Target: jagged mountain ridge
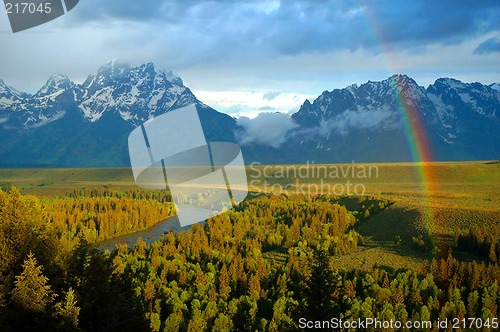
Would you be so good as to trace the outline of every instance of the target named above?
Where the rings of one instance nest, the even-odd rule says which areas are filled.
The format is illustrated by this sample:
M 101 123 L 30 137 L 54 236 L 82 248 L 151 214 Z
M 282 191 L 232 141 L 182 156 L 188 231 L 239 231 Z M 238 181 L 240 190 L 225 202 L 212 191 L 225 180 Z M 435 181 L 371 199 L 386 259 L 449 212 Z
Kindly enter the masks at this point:
M 161 113 L 170 109 L 181 98 L 196 102 L 197 100 L 189 89 L 183 85 L 183 80 L 169 72 L 156 71 L 152 62 L 133 68 L 113 62 L 109 62 L 98 70 L 95 75 L 91 75 L 81 84 L 74 84 L 66 75 L 60 74 L 52 75 L 43 87 L 34 95 L 20 93 L 0 82 L 0 96 L 6 100 L 13 100 L 10 104 L 0 104 L 0 112 L 11 121 L 14 126 L 22 125 L 26 127 L 39 126 L 61 117 L 67 108 L 77 106 L 86 121 L 94 122 L 100 118 L 104 112 L 118 112 L 123 119 L 134 124 L 139 124 L 156 115 L 157 111 Z M 2 90 L 6 90 L 6 95 L 2 96 Z
M 462 112 L 462 116 L 477 113 L 487 118 L 498 119 L 499 115 L 496 111 L 500 109 L 500 94 L 494 88 L 494 84 L 489 86 L 478 83 L 463 83 L 457 80 L 448 78 L 440 78 L 426 89 L 420 86 L 412 79 L 405 75 L 395 75 L 381 82 L 368 82 L 359 86 L 353 85 L 346 88 L 323 92 L 312 104 L 306 100 L 300 110 L 292 116 L 297 122 L 309 127 L 319 125 L 322 120 L 330 120 L 346 112 L 376 112 L 385 111 L 395 113 L 386 115 L 398 116 L 403 103 L 405 108 L 412 107 L 424 122 L 440 125 L 444 128 L 451 128 L 458 129 L 454 125 L 458 116 L 457 112 Z M 400 94 L 402 100 L 397 100 Z
M 414 157 L 409 154 L 411 139 L 425 138 L 433 153 L 433 159 L 440 160 L 495 159 L 499 157 L 500 92 L 496 88 L 498 84 L 485 85 L 478 83 L 465 83 L 449 78 L 440 78 L 427 88 L 421 87 L 412 79 L 405 75 L 394 75 L 388 79 L 378 82 L 369 81 L 359 86 L 353 85 L 346 88 L 323 92 L 313 103 L 306 100 L 299 111 L 291 116 L 301 127 L 290 135 L 286 148 L 292 150 L 292 146 L 302 146 L 300 153 L 307 151 L 317 159 L 325 162 L 333 157 L 338 161 L 411 161 Z M 408 137 L 416 134 L 418 138 Z
M 452 78 L 441 78 L 425 89 L 407 75 L 395 75 L 383 81 L 366 83 L 324 92 L 312 102 L 306 100 L 300 109 L 291 117 L 299 127 L 290 132 L 285 143 L 277 148 L 255 144 L 242 146 L 246 163 L 254 161 L 265 163 L 301 163 L 309 161 L 330 163 L 341 162 L 387 162 L 412 161 L 416 157 L 410 153 L 412 134 L 425 138 L 435 160 L 460 160 L 499 159 L 499 134 L 500 84 L 463 83 Z M 230 116 L 216 111 L 199 101 L 179 77 L 155 69 L 152 63 L 133 68 L 110 61 L 81 84 L 76 84 L 63 74 L 53 75 L 35 95 L 20 92 L 0 81 L 0 133 L 3 138 L 0 148 L 0 165 L 26 166 L 38 164 L 77 167 L 128 166 L 129 162 L 127 147 L 127 135 L 138 125 L 151 118 L 180 107 L 196 103 L 208 141 L 233 141 L 235 130 L 241 130 Z
M 218 112 L 199 101 L 181 79 L 170 72 L 157 71 L 151 62 L 134 68 L 111 62 L 99 68 L 95 75 L 89 75 L 82 84 L 75 84 L 66 76 L 61 74 L 53 75 L 39 91 L 33 95 L 21 93 L 0 81 L 0 133 L 4 138 L 0 147 L 0 165 L 44 165 L 78 167 L 125 166 L 129 164 L 127 145 L 128 134 L 138 125 L 154 117 L 174 109 L 192 104 L 196 104 L 208 140 L 233 141 L 232 129 L 235 125 L 235 120 L 227 115 Z

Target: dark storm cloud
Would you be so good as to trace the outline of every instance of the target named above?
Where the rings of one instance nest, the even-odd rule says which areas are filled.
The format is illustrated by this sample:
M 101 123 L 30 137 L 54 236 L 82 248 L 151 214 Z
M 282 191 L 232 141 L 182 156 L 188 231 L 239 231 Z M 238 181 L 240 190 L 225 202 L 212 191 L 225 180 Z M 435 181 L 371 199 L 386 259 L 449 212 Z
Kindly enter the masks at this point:
M 64 72 L 77 82 L 81 82 L 101 65 L 113 58 L 136 65 L 152 61 L 160 68 L 172 70 L 183 77 L 186 83 L 195 91 L 233 90 L 266 92 L 282 91 L 283 95 L 273 101 L 285 99 L 287 93 L 314 95 L 326 89 L 364 82 L 369 79 L 384 79 L 394 71 L 413 74 L 420 84 L 427 84 L 442 76 L 456 77 L 465 80 L 492 82 L 497 80 L 498 60 L 495 56 L 500 36 L 500 1 L 403 0 L 399 1 L 342 1 L 285 0 L 281 1 L 161 0 L 83 0 L 65 16 L 20 34 L 11 34 L 7 20 L 0 20 L 0 63 L 0 77 L 19 89 L 34 92 L 42 85 L 52 73 Z
M 474 53 L 477 54 L 486 54 L 496 52 L 500 52 L 500 38 L 496 38 L 494 37 L 487 40 L 482 43 L 475 49 Z
M 83 21 L 103 21 L 103 23 L 110 19 L 142 21 L 163 17 L 161 8 L 165 1 L 161 0 L 147 0 L 146 2 L 130 0 L 108 0 L 104 1 L 100 0 L 87 0 L 80 2 L 76 15 Z
M 394 48 L 401 49 L 424 46 L 432 43 L 449 44 L 460 43 L 468 38 L 499 30 L 500 8 L 497 1 L 372 1 L 283 1 L 273 6 L 272 2 L 260 1 L 172 1 L 150 0 L 146 2 L 131 0 L 88 0 L 81 3 L 77 16 L 83 21 L 99 22 L 104 25 L 110 24 L 113 20 L 136 21 L 150 24 L 153 30 L 169 27 L 165 32 L 164 38 L 168 40 L 170 31 L 186 34 L 186 42 L 193 42 L 204 37 L 204 43 L 217 50 L 216 55 L 229 58 L 232 54 L 268 54 L 293 55 L 311 52 L 323 52 L 342 49 L 355 50 L 362 48 L 380 51 L 379 46 L 383 42 Z

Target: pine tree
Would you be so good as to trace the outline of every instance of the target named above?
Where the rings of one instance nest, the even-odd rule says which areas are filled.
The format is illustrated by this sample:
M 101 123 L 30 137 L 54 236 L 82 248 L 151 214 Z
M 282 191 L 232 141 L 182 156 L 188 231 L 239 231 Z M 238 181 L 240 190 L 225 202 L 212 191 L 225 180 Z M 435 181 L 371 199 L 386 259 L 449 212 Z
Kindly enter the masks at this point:
M 299 224 L 298 226 L 298 222 L 294 222 L 292 226 L 290 227 L 289 232 L 286 239 L 285 246 L 285 247 L 289 248 L 293 246 L 296 242 L 300 240 L 300 233 L 301 235 Z
M 196 317 L 195 315 L 190 321 L 188 327 L 188 332 L 195 332 L 204 331 L 206 327 L 207 324 L 205 320 L 201 317 Z
M 152 279 L 148 278 L 144 285 L 144 289 L 143 294 L 145 299 L 149 305 L 149 310 L 150 314 L 152 314 L 153 306 L 153 302 L 156 295 L 156 292 L 154 283 Z
M 256 300 L 258 299 L 260 295 L 261 287 L 259 277 L 255 274 L 249 278 L 249 295 L 252 299 Z
M 231 319 L 226 315 L 222 313 L 220 313 L 214 322 L 213 329 L 214 332 L 221 332 L 232 331 L 233 329 L 233 323 Z
M 175 332 L 179 331 L 181 324 L 183 321 L 183 317 L 181 312 L 176 312 L 178 313 L 173 313 L 169 315 L 165 322 L 164 326 L 164 332 Z
M 490 247 L 489 257 L 489 261 L 493 263 L 496 263 L 497 261 L 497 256 L 495 250 L 495 245 L 493 242 Z
M 351 298 L 352 299 L 356 297 L 356 291 L 353 284 L 351 280 L 347 280 L 344 284 L 344 293 L 347 298 Z
M 404 295 L 402 290 L 401 287 L 398 287 L 397 291 L 394 296 L 394 302 L 397 304 L 404 304 Z
M 307 311 L 311 318 L 315 320 L 321 320 L 330 315 L 332 310 L 331 300 L 332 302 L 331 294 L 333 293 L 332 284 L 332 274 L 329 267 L 329 256 L 327 252 L 322 250 L 316 250 L 314 253 L 314 262 L 313 260 L 311 275 L 307 282 L 307 300 L 308 306 Z
M 250 300 L 248 296 L 243 296 L 238 299 L 236 311 L 232 318 L 235 331 L 251 331 L 255 330 L 252 327 L 254 322 L 254 318 L 257 308 L 257 304 Z
M 430 311 L 429 313 L 428 307 L 424 305 L 420 309 L 420 318 L 422 321 L 426 321 L 430 320 L 431 316 Z
M 387 272 L 385 274 L 384 280 L 382 284 L 382 288 L 384 288 L 389 289 L 390 285 L 390 284 Z
M 56 304 L 55 307 L 57 316 L 61 317 L 64 322 L 66 326 L 77 328 L 78 326 L 78 317 L 80 310 L 79 306 L 78 308 L 74 290 L 71 287 L 68 292 L 67 292 L 63 301 Z
M 468 317 L 477 317 L 477 315 L 479 307 L 479 296 L 477 290 L 475 290 L 469 294 L 467 301 L 467 313 Z
M 224 295 L 227 294 L 227 287 L 229 287 L 230 283 L 230 277 L 227 270 L 226 265 L 223 265 L 220 271 L 219 280 L 219 290 L 220 294 Z
M 195 282 L 197 286 L 198 285 L 204 285 L 206 284 L 206 280 L 204 272 L 200 269 L 201 270 L 198 270 Z
M 16 276 L 15 286 L 12 292 L 12 300 L 18 305 L 29 310 L 37 312 L 43 312 L 50 304 L 54 300 L 55 296 L 51 289 L 50 285 L 47 284 L 48 280 L 49 279 L 42 274 L 42 266 L 37 264 L 37 260 L 30 251 L 27 258 L 23 264 L 23 270 L 20 276 Z
M 422 299 L 420 293 L 418 290 L 414 290 L 411 295 L 412 299 L 412 304 L 415 306 L 413 307 L 418 307 L 423 304 Z

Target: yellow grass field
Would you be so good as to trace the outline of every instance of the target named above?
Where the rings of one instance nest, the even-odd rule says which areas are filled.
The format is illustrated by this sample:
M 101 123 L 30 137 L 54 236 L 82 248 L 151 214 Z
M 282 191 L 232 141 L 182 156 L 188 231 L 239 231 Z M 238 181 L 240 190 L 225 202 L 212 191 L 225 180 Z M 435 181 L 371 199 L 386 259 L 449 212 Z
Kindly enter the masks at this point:
M 351 188 L 357 184 L 359 190 L 362 186 L 364 195 L 394 199 L 395 203 L 380 213 L 370 218 L 355 229 L 366 238 L 366 245 L 347 255 L 334 257 L 332 263 L 340 268 L 370 268 L 374 263 L 398 268 L 405 267 L 417 268 L 426 259 L 432 258 L 431 253 L 421 253 L 413 248 L 411 238 L 420 234 L 431 234 L 440 239 L 451 235 L 455 230 L 473 224 L 496 225 L 500 224 L 500 162 L 441 162 L 421 164 L 409 163 L 323 165 L 252 165 L 247 167 L 249 191 L 283 193 L 290 195 L 299 193 L 313 194 L 339 192 L 341 188 L 346 189 L 349 182 Z M 61 195 L 83 187 L 106 187 L 119 191 L 136 188 L 131 170 L 127 168 L 103 168 L 99 169 L 0 169 L 0 187 L 16 186 L 24 193 L 44 196 Z M 266 254 L 268 258 L 280 260 L 279 252 L 271 252 Z M 425 171 L 430 182 L 422 183 L 421 171 Z M 393 242 L 396 236 L 401 237 L 401 243 L 397 245 Z

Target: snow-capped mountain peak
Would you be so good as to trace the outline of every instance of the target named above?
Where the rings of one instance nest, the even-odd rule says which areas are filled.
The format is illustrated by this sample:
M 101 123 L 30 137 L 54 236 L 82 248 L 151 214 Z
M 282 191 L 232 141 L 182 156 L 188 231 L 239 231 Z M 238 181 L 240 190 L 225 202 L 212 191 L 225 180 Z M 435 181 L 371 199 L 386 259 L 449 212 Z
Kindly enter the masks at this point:
M 49 78 L 44 86 L 35 94 L 35 98 L 41 97 L 59 92 L 59 91 L 73 88 L 74 84 L 66 75 L 62 74 L 54 74 Z
M 95 85 L 89 78 L 81 87 L 83 99 L 79 104 L 79 109 L 83 112 L 84 116 L 88 121 L 95 122 L 107 111 L 118 113 L 124 120 L 137 124 L 147 120 L 155 115 L 169 110 L 184 92 L 188 91 L 180 79 L 171 72 L 167 74 L 161 71 L 157 71 L 152 62 L 126 70 L 127 67 L 110 64 L 100 68 L 96 76 L 91 79 L 98 81 Z
M 168 80 L 173 84 L 182 86 L 184 85 L 183 81 L 179 76 L 175 75 L 172 71 L 168 71 L 165 75 L 167 79 Z
M 394 75 L 382 81 L 373 81 L 324 92 L 313 101 L 305 100 L 300 110 L 291 117 L 297 126 L 279 148 L 251 146 L 245 151 L 251 160 L 262 162 L 278 162 L 295 163 L 310 160 L 325 162 L 413 161 L 408 149 L 410 132 L 426 139 L 435 160 L 498 159 L 500 99 L 499 84 L 464 83 L 450 78 L 439 79 L 426 89 L 406 75 Z M 237 128 L 235 120 L 210 108 L 199 101 L 174 73 L 159 70 L 151 63 L 131 68 L 113 61 L 103 66 L 82 84 L 75 84 L 63 75 L 53 75 L 35 95 L 23 94 L 0 81 L 0 130 L 5 140 L 0 146 L 0 158 L 5 163 L 46 163 L 71 166 L 122 166 L 128 164 L 127 137 L 133 127 L 161 114 L 193 103 L 197 105 L 207 141 L 231 141 Z
M 158 114 L 166 112 L 173 106 L 179 107 L 186 103 L 199 103 L 190 90 L 185 87 L 182 80 L 171 72 L 158 71 L 152 62 L 132 68 L 126 64 L 122 64 L 116 61 L 110 61 L 99 68 L 95 74 L 91 75 L 81 84 L 75 84 L 64 74 L 53 74 L 34 96 L 21 93 L 7 86 L 4 82 L 0 80 L 0 117 L 4 123 L 9 119 L 14 127 L 18 123 L 28 127 L 42 125 L 61 118 L 64 113 L 70 109 L 78 110 L 85 121 L 93 122 L 97 121 L 107 112 L 118 114 L 126 121 L 136 125 Z
M 233 131 L 236 121 L 228 115 L 217 112 L 199 101 L 188 88 L 184 86 L 182 80 L 171 72 L 158 71 L 152 63 L 131 68 L 113 61 L 99 68 L 95 74 L 91 75 L 81 84 L 74 84 L 66 75 L 53 75 L 35 95 L 21 94 L 0 81 L 0 137 L 4 138 L 0 145 L 0 163 L 8 163 L 65 165 L 70 167 L 83 166 L 128 166 L 130 161 L 127 148 L 127 138 L 133 128 L 151 118 L 190 104 L 196 104 L 207 140 L 218 141 L 234 141 Z
M 434 84 L 429 86 L 427 90 L 428 97 L 436 104 L 436 108 L 443 110 L 442 104 L 444 103 L 449 105 L 448 109 L 453 109 L 453 116 L 461 112 L 475 112 L 487 117 L 493 117 L 498 116 L 497 111 L 500 106 L 500 94 L 490 86 L 484 85 L 480 83 L 464 83 L 458 80 L 450 78 L 439 78 Z
M 457 79 L 445 77 L 446 78 L 440 78 L 435 81 L 434 85 L 441 85 L 446 86 L 451 89 L 459 89 L 462 87 L 463 83 Z
M 20 104 L 23 100 L 29 96 L 28 94 L 20 92 L 13 88 L 7 85 L 4 81 L 0 79 L 0 118 L 1 116 L 1 110 L 11 107 L 16 104 Z
M 81 85 L 83 89 L 88 90 L 93 93 L 99 89 L 106 87 L 113 84 L 120 79 L 130 70 L 130 66 L 127 64 L 122 64 L 115 61 L 111 61 L 100 67 L 95 75 L 89 75 L 85 81 Z
M 438 143 L 448 145 L 453 144 L 468 137 L 469 133 L 476 132 L 473 126 L 491 126 L 499 123 L 500 95 L 493 84 L 489 86 L 478 83 L 464 83 L 458 80 L 450 78 L 440 78 L 426 89 L 418 84 L 411 78 L 406 75 L 394 75 L 385 80 L 379 81 L 369 81 L 360 85 L 351 85 L 344 89 L 337 89 L 330 91 L 324 91 L 312 104 L 308 101 L 304 102 L 299 111 L 292 116 L 295 122 L 315 133 L 337 133 L 346 136 L 351 132 L 360 135 L 359 131 L 374 133 L 385 131 L 397 130 L 404 131 L 404 124 L 409 120 L 412 124 L 424 124 Z M 333 136 L 328 134 L 325 139 Z

